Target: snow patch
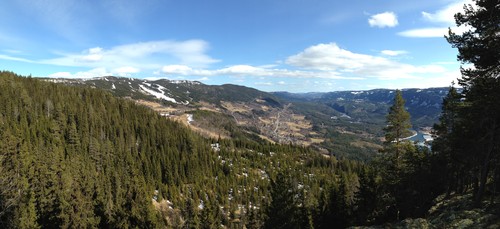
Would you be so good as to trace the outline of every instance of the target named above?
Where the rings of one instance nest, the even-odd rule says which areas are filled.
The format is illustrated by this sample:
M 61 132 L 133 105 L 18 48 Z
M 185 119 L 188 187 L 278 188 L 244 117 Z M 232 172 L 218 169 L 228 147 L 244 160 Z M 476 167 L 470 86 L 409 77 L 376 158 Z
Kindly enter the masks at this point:
M 344 113 L 340 116 L 343 118 L 347 118 L 350 119 L 352 118 L 348 115 Z
M 141 89 L 150 94 L 154 96 L 159 99 L 161 99 L 175 103 L 177 103 L 175 99 L 172 98 L 165 95 L 163 90 L 161 93 L 155 91 L 148 88 L 143 85 L 139 85 Z M 145 83 L 144 83 L 144 84 L 148 85 Z M 151 85 L 150 83 L 149 85 Z
M 115 84 L 113 82 L 112 86 L 112 90 L 115 90 L 116 88 Z
M 182 80 L 174 80 L 170 81 L 171 83 L 176 84 L 181 84 L 196 85 L 200 85 L 201 83 L 196 81 Z
M 187 114 L 187 120 L 188 124 L 192 124 L 190 123 L 194 121 L 193 116 L 193 114 Z

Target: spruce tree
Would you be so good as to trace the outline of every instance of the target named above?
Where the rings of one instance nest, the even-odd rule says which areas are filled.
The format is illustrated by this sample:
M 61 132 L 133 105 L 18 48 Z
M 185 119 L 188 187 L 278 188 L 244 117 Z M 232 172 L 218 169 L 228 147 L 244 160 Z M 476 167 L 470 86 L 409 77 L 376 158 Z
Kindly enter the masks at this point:
M 467 133 L 462 133 L 461 140 L 469 142 L 465 149 L 458 145 L 452 147 L 456 149 L 464 150 L 466 156 L 465 161 L 472 162 L 467 170 L 478 171 L 471 175 L 474 184 L 477 204 L 479 203 L 485 191 L 489 176 L 492 168 L 499 169 L 500 145 L 500 102 L 500 59 L 500 9 L 498 0 L 474 0 L 476 6 L 468 5 L 464 6 L 464 13 L 456 13 L 455 18 L 457 26 L 467 26 L 468 30 L 463 33 L 455 33 L 450 29 L 447 40 L 453 47 L 458 49 L 459 53 L 457 59 L 465 64 L 470 64 L 474 66 L 461 68 L 462 76 L 458 83 L 463 87 L 463 93 L 465 101 L 461 117 Z M 499 182 L 498 178 L 493 178 L 495 184 Z
M 443 99 L 442 108 L 442 112 L 439 119 L 439 123 L 435 124 L 433 128 L 433 134 L 435 138 L 432 144 L 432 149 L 438 156 L 441 161 L 441 165 L 444 167 L 442 175 L 447 184 L 446 183 L 448 195 L 453 190 L 457 190 L 457 179 L 461 179 L 461 177 L 463 163 L 457 163 L 459 162 L 467 157 L 466 155 L 462 155 L 464 152 L 462 147 L 458 148 L 458 144 L 463 144 L 463 140 L 460 140 L 459 134 L 466 133 L 461 124 L 460 116 L 461 108 L 463 106 L 462 97 L 452 85 L 449 90 L 447 96 Z M 451 160 L 455 161 L 453 164 Z
M 264 228 L 294 228 L 294 226 L 297 221 L 297 215 L 298 211 L 297 202 L 295 199 L 295 189 L 292 182 L 288 176 L 280 172 L 276 177 L 276 179 L 272 181 L 271 186 L 271 201 L 270 205 L 267 209 L 267 216 L 268 218 L 264 225 Z
M 401 140 L 411 134 L 409 130 L 411 127 L 410 118 L 410 114 L 405 108 L 405 101 L 402 96 L 402 92 L 400 90 L 396 90 L 393 105 L 390 107 L 388 115 L 386 117 L 387 121 L 387 125 L 384 129 L 385 133 L 385 143 L 387 151 L 394 151 L 394 154 L 396 161 L 399 161 L 401 150 Z

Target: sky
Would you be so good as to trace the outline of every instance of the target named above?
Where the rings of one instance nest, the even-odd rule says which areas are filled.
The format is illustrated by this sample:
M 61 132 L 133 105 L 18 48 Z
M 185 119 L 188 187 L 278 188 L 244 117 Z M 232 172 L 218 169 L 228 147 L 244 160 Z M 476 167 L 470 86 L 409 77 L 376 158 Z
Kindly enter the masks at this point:
M 0 69 L 35 77 L 87 78 L 107 75 L 151 79 L 194 80 L 210 85 L 235 84 L 256 88 L 264 91 L 323 92 L 345 90 L 366 90 L 378 88 L 414 88 L 447 87 L 460 76 L 460 63 L 456 59 L 457 51 L 443 38 L 449 28 L 458 33 L 465 30 L 455 26 L 453 15 L 472 0 L 352 0 L 348 1 L 324 0 L 143 0 L 1 0 L 0 5 Z

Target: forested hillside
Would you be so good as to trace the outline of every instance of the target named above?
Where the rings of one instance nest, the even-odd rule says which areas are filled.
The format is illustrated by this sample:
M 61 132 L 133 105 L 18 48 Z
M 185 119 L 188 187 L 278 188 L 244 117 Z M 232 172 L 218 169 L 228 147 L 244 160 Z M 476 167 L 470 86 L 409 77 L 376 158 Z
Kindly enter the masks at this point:
M 354 209 L 360 174 L 367 169 L 361 163 L 325 157 L 306 148 L 288 145 L 280 145 L 237 138 L 228 140 L 205 139 L 189 130 L 185 126 L 161 116 L 152 110 L 96 89 L 71 87 L 18 76 L 9 72 L 1 72 L 0 81 L 0 129 L 0 207 L 0 227 L 5 228 L 78 228 L 91 227 L 146 228 L 163 227 L 214 228 L 220 226 L 253 228 L 278 224 L 285 219 L 299 225 L 331 225 L 328 215 L 349 214 L 333 225 L 345 225 L 354 222 L 354 215 L 344 209 Z M 269 210 L 281 197 L 286 198 L 284 208 L 288 209 L 287 213 Z M 288 190 L 276 197 L 278 190 Z

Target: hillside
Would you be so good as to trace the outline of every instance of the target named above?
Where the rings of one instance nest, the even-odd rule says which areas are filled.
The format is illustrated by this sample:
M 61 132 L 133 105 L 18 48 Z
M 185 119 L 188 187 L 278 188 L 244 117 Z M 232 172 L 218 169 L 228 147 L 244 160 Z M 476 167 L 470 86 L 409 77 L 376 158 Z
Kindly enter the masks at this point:
M 236 138 L 216 140 L 202 137 L 179 122 L 170 120 L 148 108 L 129 100 L 121 99 L 101 90 L 71 87 L 18 76 L 9 72 L 0 72 L 0 211 L 0 228 L 92 228 L 148 228 L 213 227 L 241 228 L 245 225 L 260 227 L 266 222 L 273 189 L 277 188 L 274 182 L 279 173 L 292 183 L 284 183 L 292 196 L 302 196 L 290 205 L 291 212 L 306 211 L 310 214 L 296 214 L 295 222 L 306 222 L 304 217 L 318 217 L 324 213 L 312 211 L 338 202 L 317 202 L 322 196 L 329 196 L 334 187 L 343 186 L 343 192 L 352 197 L 357 188 L 349 184 L 358 182 L 356 172 L 362 170 L 363 166 L 357 162 L 325 157 L 310 149 L 288 145 L 273 144 L 258 139 Z M 309 200 L 308 204 L 299 209 L 299 201 Z M 314 223 L 319 226 L 323 222 L 318 220 Z
M 371 158 L 381 147 L 382 128 L 385 124 L 385 116 L 393 95 L 391 90 L 351 91 L 324 93 L 295 94 L 282 92 L 268 93 L 237 85 L 207 85 L 194 81 L 173 81 L 164 79 L 151 81 L 139 79 L 107 76 L 99 78 L 87 79 L 46 79 L 50 81 L 71 85 L 92 87 L 106 90 L 119 97 L 132 99 L 137 103 L 149 106 L 164 116 L 183 122 L 194 130 L 208 137 L 231 138 L 241 136 L 255 139 L 262 138 L 271 142 L 286 143 L 315 147 L 325 154 L 364 160 Z M 415 129 L 429 127 L 436 122 L 440 111 L 440 105 L 447 88 L 433 88 L 431 89 L 406 89 L 404 93 Z M 188 116 L 192 119 L 188 123 Z

